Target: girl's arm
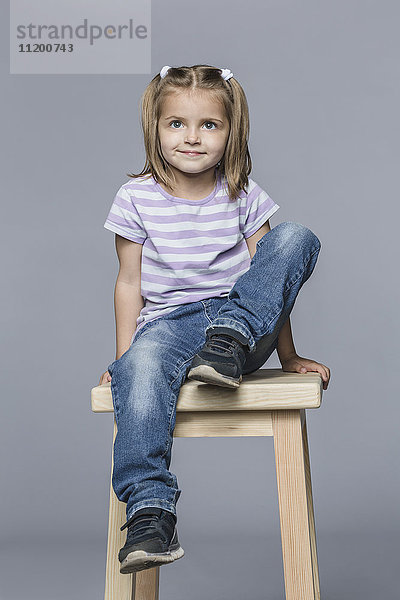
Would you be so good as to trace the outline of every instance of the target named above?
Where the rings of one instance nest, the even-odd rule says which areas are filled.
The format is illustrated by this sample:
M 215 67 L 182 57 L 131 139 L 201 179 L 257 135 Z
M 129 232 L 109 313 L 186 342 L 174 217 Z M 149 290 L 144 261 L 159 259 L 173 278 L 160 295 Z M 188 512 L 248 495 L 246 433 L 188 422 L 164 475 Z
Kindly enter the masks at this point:
M 296 355 L 296 351 L 294 345 L 292 336 L 290 320 L 290 316 L 289 316 L 282 327 L 279 333 L 278 338 L 277 352 L 281 364 L 291 356 Z
M 144 301 L 141 295 L 141 265 L 142 245 L 138 243 L 128 240 L 116 234 L 115 239 L 116 249 L 120 265 L 115 287 L 114 296 L 115 317 L 116 325 L 116 361 L 129 349 L 132 337 L 136 329 L 136 322 L 141 310 L 144 305 Z

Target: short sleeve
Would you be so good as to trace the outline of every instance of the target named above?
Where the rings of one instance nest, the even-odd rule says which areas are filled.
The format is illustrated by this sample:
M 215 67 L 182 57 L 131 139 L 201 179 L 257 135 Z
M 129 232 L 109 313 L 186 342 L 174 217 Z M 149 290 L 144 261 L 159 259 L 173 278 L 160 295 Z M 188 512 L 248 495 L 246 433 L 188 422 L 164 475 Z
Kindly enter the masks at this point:
M 254 233 L 280 208 L 261 187 L 256 184 L 246 197 L 247 201 L 245 219 L 242 232 L 245 238 L 249 237 Z
M 134 204 L 134 199 L 122 185 L 115 196 L 110 210 L 104 224 L 105 228 L 121 236 L 139 244 L 143 244 L 147 236 L 142 220 Z

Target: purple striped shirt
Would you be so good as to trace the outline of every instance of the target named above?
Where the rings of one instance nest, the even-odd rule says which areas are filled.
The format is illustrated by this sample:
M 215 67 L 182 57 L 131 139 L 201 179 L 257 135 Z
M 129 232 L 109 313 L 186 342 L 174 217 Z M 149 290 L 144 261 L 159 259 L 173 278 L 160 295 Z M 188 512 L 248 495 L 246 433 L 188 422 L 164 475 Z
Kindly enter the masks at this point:
M 144 300 L 144 305 L 137 320 L 135 334 L 146 323 L 175 309 L 180 305 L 214 297 L 226 297 L 236 281 L 250 266 L 250 256 L 245 239 L 253 234 L 280 208 L 256 182 L 249 178 L 247 193 L 242 190 L 236 200 L 231 200 L 224 185 L 227 179 L 219 177 L 212 193 L 201 200 L 190 200 L 169 195 L 152 177 L 144 176 L 131 179 L 120 187 L 115 196 L 104 227 L 129 240 L 143 245 L 141 269 L 141 294 Z

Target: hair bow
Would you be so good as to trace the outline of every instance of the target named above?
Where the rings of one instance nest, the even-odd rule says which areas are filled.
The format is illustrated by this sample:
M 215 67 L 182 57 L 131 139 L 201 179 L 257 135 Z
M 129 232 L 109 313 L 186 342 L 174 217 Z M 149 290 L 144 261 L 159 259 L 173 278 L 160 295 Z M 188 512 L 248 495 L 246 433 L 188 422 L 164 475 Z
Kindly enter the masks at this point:
M 224 80 L 226 80 L 230 79 L 233 75 L 233 73 L 227 68 L 223 68 L 225 69 L 221 69 L 221 76 L 222 76 Z
M 226 80 L 230 79 L 233 75 L 233 73 L 228 68 L 219 69 L 221 70 L 221 77 L 225 80 Z M 165 67 L 164 65 L 160 72 L 160 76 L 162 79 L 166 76 L 168 71 L 171 67 L 166 65 Z

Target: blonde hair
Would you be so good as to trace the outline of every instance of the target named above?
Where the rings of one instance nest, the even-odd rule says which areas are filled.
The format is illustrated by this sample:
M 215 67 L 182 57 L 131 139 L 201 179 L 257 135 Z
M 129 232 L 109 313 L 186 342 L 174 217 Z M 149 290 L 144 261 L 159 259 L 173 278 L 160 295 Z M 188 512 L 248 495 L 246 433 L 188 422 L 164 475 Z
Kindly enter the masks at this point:
M 162 104 L 166 95 L 173 92 L 184 90 L 207 90 L 214 95 L 216 102 L 221 102 L 225 110 L 230 125 L 230 129 L 224 154 L 216 169 L 216 175 L 225 175 L 229 198 L 233 200 L 238 197 L 241 190 L 246 191 L 248 184 L 248 176 L 253 168 L 248 147 L 249 129 L 249 114 L 247 100 L 242 87 L 234 77 L 225 81 L 221 75 L 221 69 L 208 65 L 201 65 L 170 67 L 165 77 L 161 78 L 159 73 L 151 80 L 141 98 L 141 121 L 144 137 L 144 143 L 146 155 L 146 162 L 140 174 L 127 173 L 128 177 L 137 178 L 150 174 L 158 183 L 162 183 L 171 190 L 176 182 L 175 176 L 169 164 L 163 158 L 158 132 L 158 122 L 161 114 Z

